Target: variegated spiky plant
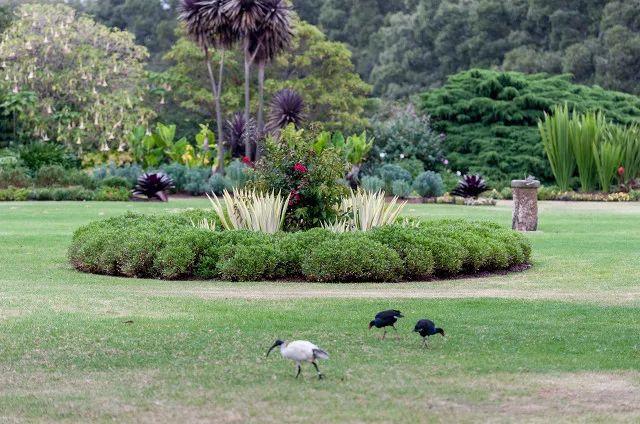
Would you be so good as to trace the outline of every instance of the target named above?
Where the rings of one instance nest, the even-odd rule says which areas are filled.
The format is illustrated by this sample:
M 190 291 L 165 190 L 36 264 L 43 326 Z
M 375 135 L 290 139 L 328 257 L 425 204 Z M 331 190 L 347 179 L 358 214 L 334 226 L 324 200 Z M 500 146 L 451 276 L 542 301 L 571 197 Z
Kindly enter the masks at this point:
M 223 227 L 228 230 L 237 230 L 241 229 L 274 234 L 281 230 L 285 219 L 289 201 L 289 195 L 285 198 L 279 193 L 260 193 L 253 190 L 234 189 L 232 195 L 225 189 L 221 199 L 213 193 L 213 197 L 207 195 L 215 212 L 220 220 Z
M 394 197 L 391 201 L 387 203 L 383 192 L 372 193 L 362 190 L 355 191 L 351 191 L 351 195 L 343 200 L 340 208 L 341 214 L 345 217 L 333 223 L 325 223 L 323 227 L 332 231 L 340 233 L 350 231 L 367 231 L 373 228 L 395 223 L 398 217 L 406 204 L 406 202 L 398 203 L 398 198 Z

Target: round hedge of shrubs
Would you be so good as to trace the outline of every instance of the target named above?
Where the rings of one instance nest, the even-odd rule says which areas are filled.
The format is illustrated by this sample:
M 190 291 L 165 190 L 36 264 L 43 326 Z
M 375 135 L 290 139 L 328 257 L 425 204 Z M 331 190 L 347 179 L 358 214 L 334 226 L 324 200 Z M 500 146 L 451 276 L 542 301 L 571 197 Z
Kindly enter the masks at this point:
M 68 254 L 71 264 L 80 271 L 100 274 L 163 279 L 216 279 L 236 281 L 287 279 L 334 282 L 372 282 L 428 279 L 503 270 L 527 264 L 531 253 L 530 243 L 523 235 L 492 223 L 460 220 L 435 220 L 376 228 L 370 231 L 336 234 L 320 228 L 297 232 L 271 235 L 247 231 L 213 231 L 193 226 L 205 217 L 211 222 L 216 219 L 209 211 L 191 210 L 186 212 L 155 216 L 131 214 L 95 222 L 82 227 L 75 232 Z

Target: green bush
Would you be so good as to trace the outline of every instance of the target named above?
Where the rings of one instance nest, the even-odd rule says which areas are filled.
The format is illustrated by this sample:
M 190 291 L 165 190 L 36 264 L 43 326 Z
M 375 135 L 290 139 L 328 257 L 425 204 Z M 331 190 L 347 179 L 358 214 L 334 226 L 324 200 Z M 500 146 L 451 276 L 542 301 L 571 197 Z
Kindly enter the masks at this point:
M 385 189 L 388 193 L 392 193 L 392 185 L 394 181 L 401 180 L 411 183 L 412 179 L 410 173 L 401 167 L 397 165 L 393 164 L 387 164 L 380 167 L 378 172 L 385 184 Z
M 368 192 L 376 193 L 384 190 L 384 181 L 378 177 L 372 176 L 366 176 L 361 179 L 361 188 Z
M 129 188 L 119 187 L 104 186 L 95 191 L 94 195 L 93 200 L 98 201 L 128 201 L 131 197 L 131 192 Z
M 432 171 L 427 171 L 418 175 L 413 182 L 413 188 L 422 198 L 443 196 L 444 192 L 444 186 L 442 178 L 439 174 Z
M 403 273 L 405 279 L 422 279 L 431 277 L 434 271 L 434 259 L 428 241 L 412 228 L 408 228 L 398 225 L 377 227 L 368 232 L 368 236 L 374 240 L 392 249 L 398 253 L 403 262 Z
M 490 223 L 459 220 L 440 220 L 382 227 L 366 232 L 335 233 L 319 228 L 293 233 L 266 234 L 248 231 L 217 231 L 195 227 L 191 224 L 203 218 L 214 220 L 209 210 L 189 210 L 184 212 L 153 216 L 130 214 L 84 225 L 75 232 L 69 251 L 69 260 L 77 269 L 87 272 L 134 277 L 173 279 L 203 278 L 239 281 L 287 278 L 314 281 L 380 281 L 413 280 L 442 276 L 502 269 L 529 262 L 532 247 L 523 235 Z
M 291 125 L 281 131 L 279 140 L 267 138 L 264 154 L 256 164 L 250 187 L 263 191 L 272 191 L 286 195 L 292 194 L 286 215 L 284 228 L 288 230 L 302 230 L 320 226 L 324 222 L 334 221 L 337 217 L 337 208 L 348 191 L 347 187 L 339 181 L 345 177 L 345 165 L 344 152 L 334 147 L 328 147 L 319 152 L 314 149 L 316 134 L 311 130 L 297 130 Z
M 228 246 L 224 252 L 222 261 L 219 267 L 222 278 L 233 281 L 255 281 L 272 279 L 277 276 L 277 272 L 280 252 L 271 244 L 266 244 L 248 245 L 240 245 Z
M 139 164 L 128 164 L 121 166 L 117 166 L 114 162 L 110 162 L 107 164 L 94 168 L 91 172 L 94 179 L 98 182 L 108 177 L 121 177 L 129 181 L 132 187 L 136 184 L 138 178 L 144 171 Z
M 160 170 L 171 177 L 174 182 L 174 187 L 172 190 L 175 192 L 181 192 L 188 191 L 185 189 L 186 181 L 186 175 L 189 169 L 188 167 L 182 164 L 175 162 L 171 162 L 173 163 L 161 165 Z
M 399 161 L 399 165 L 408 170 L 413 177 L 428 168 L 429 169 L 438 169 L 442 165 L 443 153 L 443 144 L 444 138 L 438 133 L 432 130 L 429 117 L 424 114 L 418 114 L 412 106 L 405 108 L 393 107 L 381 116 L 375 117 L 371 122 L 373 131 L 374 145 L 369 156 L 374 165 Z
M 640 116 L 640 98 L 632 95 L 606 90 L 597 86 L 591 87 L 572 83 L 570 75 L 525 74 L 521 73 L 474 69 L 450 76 L 444 86 L 429 91 L 423 95 L 422 109 L 431 115 L 433 129 L 446 133 L 446 155 L 453 170 L 483 174 L 494 186 L 531 174 L 546 182 L 554 181 L 551 169 L 545 157 L 537 123 L 554 105 L 567 103 L 569 108 L 580 112 L 605 110 L 608 118 L 619 124 L 630 124 Z
M 232 184 L 228 178 L 218 173 L 215 173 L 209 178 L 208 183 L 208 191 L 212 192 L 217 195 L 221 195 L 225 190 L 231 190 Z
M 229 164 L 226 168 L 226 176 L 233 188 L 242 188 L 248 183 L 251 178 L 252 173 L 252 169 L 245 164 L 240 161 L 241 160 L 236 159 Z
M 16 188 L 13 187 L 5 189 L 0 189 L 0 201 L 24 201 L 29 199 L 29 190 L 25 188 Z
M 82 201 L 93 200 L 93 191 L 85 189 L 84 187 L 60 187 L 52 189 L 52 200 L 57 201 Z
M 184 183 L 183 190 L 192 195 L 201 195 L 209 191 L 209 186 L 208 181 L 211 175 L 211 171 L 210 168 L 191 168 L 186 171 L 184 178 Z
M 118 188 L 129 189 L 129 190 L 133 188 L 133 186 L 129 180 L 123 177 L 117 176 L 110 176 L 101 180 L 99 184 L 100 187 Z
M 31 185 L 32 181 L 27 169 L 22 167 L 2 167 L 0 170 L 0 189 L 5 189 L 11 187 L 22 188 L 27 187 Z
M 65 186 L 67 183 L 67 173 L 66 169 L 59 165 L 45 165 L 38 170 L 36 174 L 35 183 L 37 187 L 56 187 Z
M 20 158 L 27 168 L 29 168 L 34 173 L 44 166 L 51 165 L 59 165 L 67 169 L 76 168 L 81 164 L 77 157 L 63 146 L 54 142 L 33 142 L 21 146 L 18 150 Z
M 407 198 L 411 195 L 412 189 L 410 182 L 403 180 L 396 180 L 392 182 L 391 188 L 391 192 L 393 195 L 403 199 Z
M 394 163 L 409 172 L 412 178 L 416 177 L 420 174 L 425 171 L 423 162 L 417 159 L 413 158 L 409 158 L 403 159 Z
M 402 276 L 402 261 L 397 252 L 373 240 L 350 233 L 328 240 L 313 248 L 302 262 L 302 270 L 306 278 L 312 281 L 398 281 Z

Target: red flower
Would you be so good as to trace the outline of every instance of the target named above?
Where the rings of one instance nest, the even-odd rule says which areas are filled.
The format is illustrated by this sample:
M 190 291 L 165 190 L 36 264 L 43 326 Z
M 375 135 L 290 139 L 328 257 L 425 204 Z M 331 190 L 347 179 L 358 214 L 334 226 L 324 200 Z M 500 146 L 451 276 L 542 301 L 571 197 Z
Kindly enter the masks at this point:
M 617 171 L 618 175 L 621 177 L 622 177 L 625 171 L 624 167 L 622 166 L 620 166 Z
M 303 165 L 304 164 L 298 162 L 294 165 L 293 170 L 297 172 L 303 173 L 303 174 L 308 172 L 308 171 L 307 167 Z
M 248 156 L 243 156 L 241 161 L 246 165 L 252 168 L 256 167 L 255 166 L 254 164 Z
M 300 202 L 301 197 L 298 191 L 294 189 L 294 190 L 291 191 L 290 194 L 289 206 L 293 206 Z

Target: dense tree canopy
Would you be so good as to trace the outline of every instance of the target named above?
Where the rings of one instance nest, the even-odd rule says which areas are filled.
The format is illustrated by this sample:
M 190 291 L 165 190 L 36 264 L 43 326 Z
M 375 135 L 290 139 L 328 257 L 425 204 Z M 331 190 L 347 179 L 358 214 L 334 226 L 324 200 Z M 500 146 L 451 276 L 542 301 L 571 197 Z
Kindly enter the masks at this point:
M 3 104 L 5 109 L 18 104 L 23 105 L 20 115 L 22 130 L 33 138 L 56 140 L 78 149 L 117 149 L 127 133 L 136 125 L 145 123 L 153 113 L 141 105 L 141 98 L 145 90 L 144 65 L 147 54 L 146 49 L 135 44 L 131 34 L 107 28 L 84 16 L 77 16 L 72 8 L 64 5 L 45 5 L 29 4 L 17 9 L 17 17 L 5 32 L 0 47 L 0 60 L 2 64 L 2 85 L 9 94 Z M 31 104 L 31 109 L 23 110 Z
M 608 119 L 618 123 L 627 124 L 640 120 L 640 98 L 632 95 L 606 90 L 597 86 L 591 87 L 572 83 L 569 75 L 550 76 L 546 74 L 527 75 L 515 72 L 503 72 L 476 69 L 451 76 L 443 87 L 432 90 L 423 95 L 422 110 L 431 115 L 433 128 L 446 133 L 445 152 L 454 170 L 479 172 L 486 176 L 494 183 L 533 175 L 547 181 L 552 181 L 551 171 L 545 158 L 537 126 L 538 120 L 555 105 L 567 103 L 570 108 L 581 112 L 590 111 L 602 111 Z
M 569 0 L 560 2 L 547 0 L 417 0 L 395 1 L 365 0 L 352 2 L 341 0 L 294 0 L 300 14 L 311 22 L 316 23 L 333 39 L 347 43 L 353 51 L 356 68 L 365 79 L 374 85 L 375 93 L 390 97 L 401 97 L 413 94 L 418 90 L 441 85 L 450 74 L 473 67 L 494 67 L 527 72 L 572 73 L 577 83 L 599 83 L 602 87 L 640 94 L 640 0 Z
M 266 71 L 266 84 L 267 98 L 283 88 L 295 89 L 304 97 L 307 121 L 319 121 L 328 129 L 341 129 L 347 131 L 356 131 L 367 125 L 362 115 L 368 105 L 370 88 L 355 72 L 349 50 L 341 43 L 331 42 L 313 25 L 297 20 L 295 24 L 295 34 L 291 49 L 280 55 Z M 212 115 L 213 98 L 209 89 L 203 53 L 193 42 L 181 33 L 178 41 L 164 58 L 171 67 L 165 72 L 155 76 L 159 94 L 156 99 L 167 105 L 174 103 L 187 110 L 195 113 L 204 120 L 209 120 Z M 225 52 L 224 91 L 222 98 L 223 110 L 231 112 L 241 109 L 243 92 L 242 61 L 239 49 Z M 215 63 L 219 53 L 214 51 L 212 59 Z

